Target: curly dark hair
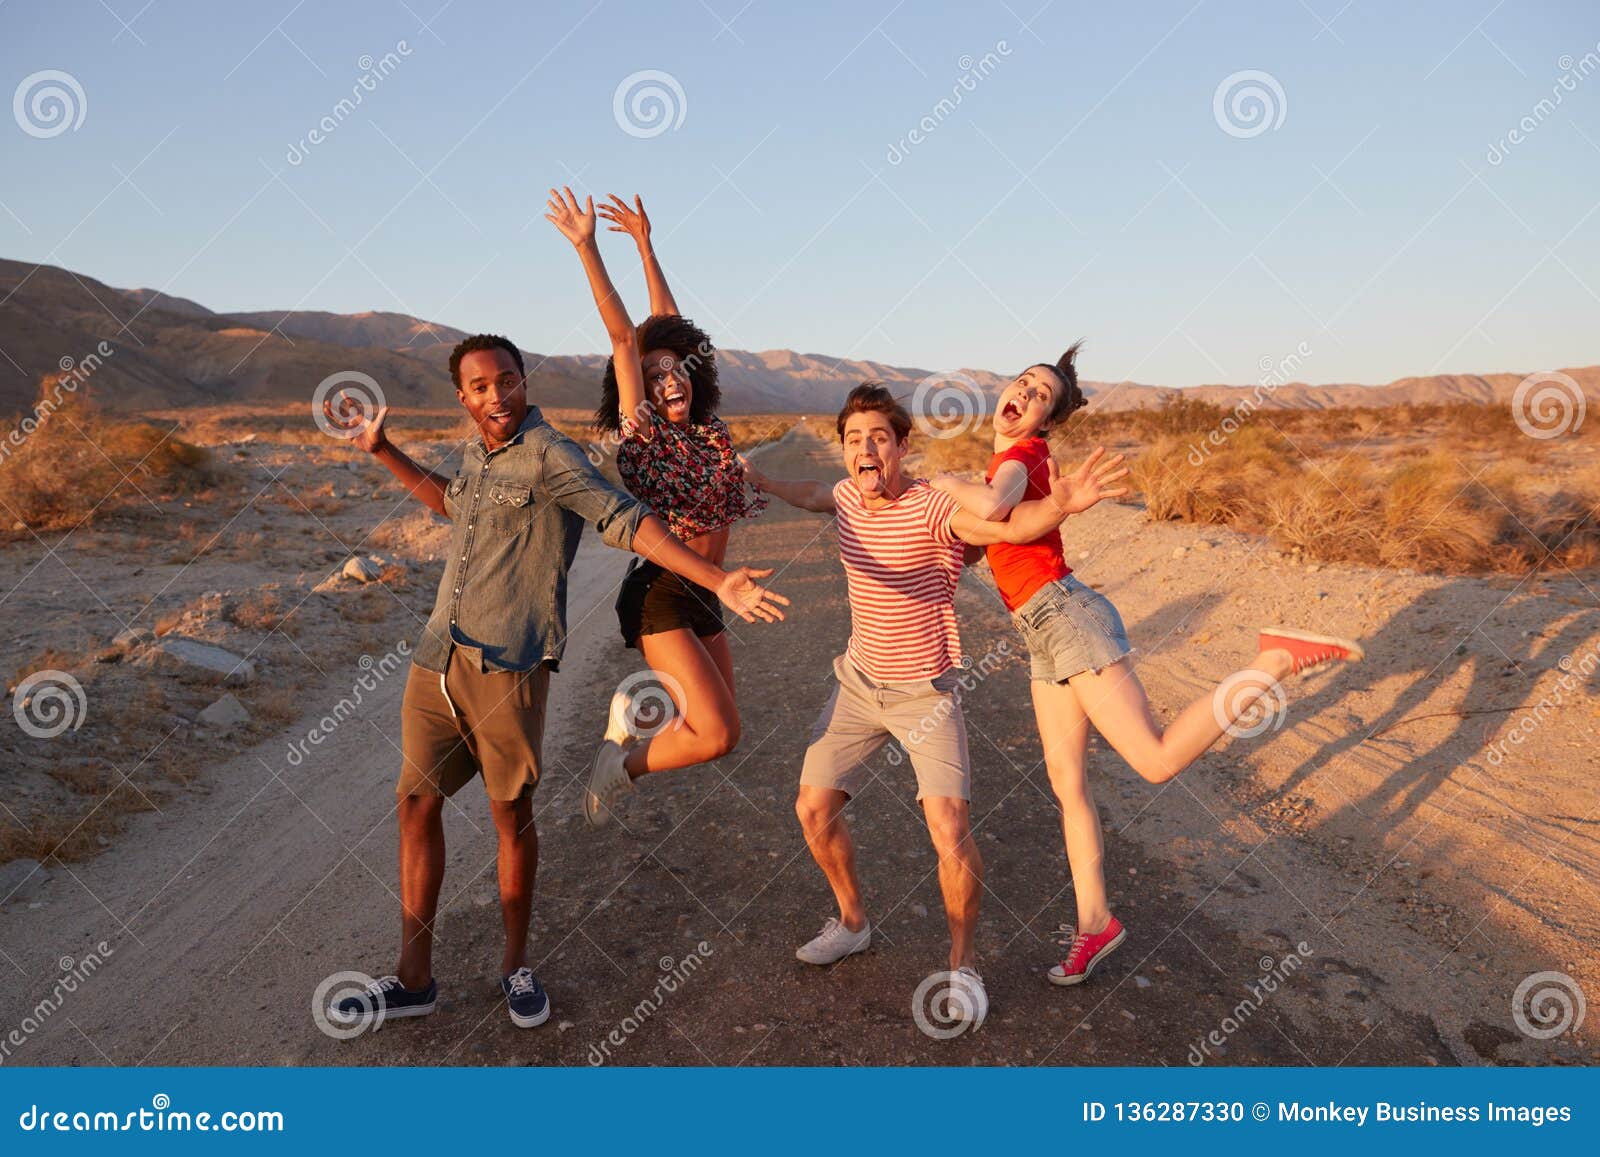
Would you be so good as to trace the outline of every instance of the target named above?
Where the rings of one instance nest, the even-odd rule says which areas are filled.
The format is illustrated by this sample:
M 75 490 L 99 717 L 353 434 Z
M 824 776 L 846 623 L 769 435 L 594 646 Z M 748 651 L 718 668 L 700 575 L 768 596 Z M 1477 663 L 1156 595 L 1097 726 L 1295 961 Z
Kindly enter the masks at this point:
M 720 402 L 720 394 L 715 349 L 708 335 L 692 321 L 676 314 L 656 314 L 647 318 L 636 328 L 640 358 L 650 351 L 663 349 L 672 352 L 688 374 L 691 384 L 690 422 L 702 423 L 714 418 Z M 597 430 L 614 432 L 620 430 L 620 393 L 613 359 L 607 359 L 602 386 L 602 398 L 594 416 Z
M 452 350 L 449 360 L 449 371 L 456 389 L 461 389 L 460 364 L 463 358 L 470 353 L 498 349 L 508 352 L 516 364 L 519 373 L 526 374 L 522 356 L 514 343 L 504 336 L 493 334 L 476 334 L 463 339 Z
M 1083 339 L 1078 339 L 1062 354 L 1055 364 L 1039 363 L 1026 368 L 1043 368 L 1051 370 L 1062 384 L 1063 388 L 1056 396 L 1045 424 L 1053 426 L 1088 404 L 1079 385 L 1075 360 L 1084 343 Z

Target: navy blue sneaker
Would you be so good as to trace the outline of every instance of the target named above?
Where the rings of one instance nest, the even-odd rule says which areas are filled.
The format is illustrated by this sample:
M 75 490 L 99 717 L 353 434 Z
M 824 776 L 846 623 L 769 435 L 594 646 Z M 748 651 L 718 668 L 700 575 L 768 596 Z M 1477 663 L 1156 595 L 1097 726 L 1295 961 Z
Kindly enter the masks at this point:
M 550 1003 L 546 993 L 539 981 L 528 967 L 522 967 L 501 980 L 501 989 L 507 1000 L 511 1021 L 520 1028 L 532 1028 L 544 1023 L 550 1015 Z
M 402 986 L 397 976 L 391 975 L 372 981 L 364 992 L 340 999 L 330 1012 L 330 1018 L 334 1023 L 349 1024 L 428 1015 L 435 1010 L 437 999 L 437 982 L 432 978 L 424 989 L 410 990 Z

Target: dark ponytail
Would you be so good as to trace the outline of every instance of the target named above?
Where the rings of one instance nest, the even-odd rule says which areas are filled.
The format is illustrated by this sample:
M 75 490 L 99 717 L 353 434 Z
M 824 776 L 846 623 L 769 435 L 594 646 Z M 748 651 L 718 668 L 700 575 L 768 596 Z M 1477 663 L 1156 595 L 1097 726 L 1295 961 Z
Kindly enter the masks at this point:
M 1072 344 L 1060 357 L 1054 365 L 1039 363 L 1036 368 L 1045 368 L 1053 371 L 1063 387 L 1057 396 L 1047 421 L 1052 426 L 1068 418 L 1071 414 L 1084 407 L 1087 403 L 1079 385 L 1075 360 L 1083 344 L 1082 338 Z

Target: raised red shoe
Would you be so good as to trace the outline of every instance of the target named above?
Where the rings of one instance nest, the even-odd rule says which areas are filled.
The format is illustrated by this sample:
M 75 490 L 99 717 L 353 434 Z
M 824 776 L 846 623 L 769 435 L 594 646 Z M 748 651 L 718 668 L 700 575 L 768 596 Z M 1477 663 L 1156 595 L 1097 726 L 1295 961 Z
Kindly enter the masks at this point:
M 1053 985 L 1066 986 L 1079 984 L 1086 980 L 1096 965 L 1122 943 L 1126 936 L 1125 929 L 1113 915 L 1103 932 L 1092 934 L 1079 933 L 1075 935 L 1065 960 L 1050 969 L 1046 977 Z
M 1292 628 L 1274 627 L 1262 629 L 1259 635 L 1258 649 L 1262 651 L 1280 649 L 1288 651 L 1293 658 L 1292 674 L 1297 674 L 1328 663 L 1359 661 L 1364 658 L 1364 651 L 1355 641 L 1333 636 L 1320 635 Z

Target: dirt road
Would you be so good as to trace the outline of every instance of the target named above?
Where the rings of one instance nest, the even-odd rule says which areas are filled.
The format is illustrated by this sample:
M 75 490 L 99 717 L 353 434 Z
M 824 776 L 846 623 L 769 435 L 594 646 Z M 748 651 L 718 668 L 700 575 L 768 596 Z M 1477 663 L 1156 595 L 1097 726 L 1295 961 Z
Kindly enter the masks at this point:
M 1042 980 L 1072 910 L 1064 853 L 1030 712 L 1025 657 L 994 595 L 977 574 L 964 577 L 958 602 L 966 651 L 999 666 L 966 699 L 976 768 L 974 816 L 988 875 L 979 952 L 993 1007 L 982 1031 L 934 1041 L 912 1023 L 912 990 L 943 962 L 946 936 L 930 849 L 908 771 L 887 765 L 850 808 L 878 938 L 871 952 L 822 971 L 796 963 L 792 952 L 830 913 L 826 886 L 807 855 L 790 807 L 804 741 L 849 626 L 843 581 L 828 520 L 775 507 L 734 534 L 733 557 L 780 566 L 774 585 L 796 602 L 788 623 L 733 630 L 745 736 L 720 763 L 642 782 L 617 828 L 588 832 L 577 797 L 612 687 L 641 666 L 619 643 L 610 604 L 626 558 L 587 537 L 571 585 L 572 643 L 551 695 L 547 777 L 536 797 L 542 848 L 533 956 L 555 1004 L 551 1022 L 535 1032 L 513 1029 L 500 1005 L 492 830 L 481 791 L 469 786 L 446 813 L 449 856 L 436 960 L 442 1010 L 343 1042 L 320 1033 L 310 1011 L 317 985 L 339 970 L 390 971 L 396 933 L 394 793 L 402 670 L 297 764 L 287 754 L 352 682 L 305 688 L 306 719 L 213 772 L 211 793 L 141 818 L 102 856 L 55 871 L 35 908 L 13 906 L 0 919 L 10 981 L 0 988 L 0 1031 L 23 1022 L 63 973 L 105 943 L 104 964 L 28 1033 L 7 1064 L 558 1064 L 1377 1063 L 1588 1062 L 1597 1054 L 1593 1026 L 1544 1042 L 1517 1030 L 1509 1002 L 1525 976 L 1553 970 L 1598 993 L 1593 679 L 1589 676 L 1528 744 L 1491 764 L 1485 749 L 1520 713 L 1398 722 L 1438 710 L 1535 702 L 1562 675 L 1555 658 L 1594 649 L 1596 602 L 1570 581 L 1526 585 L 1299 566 L 1238 535 L 1148 524 L 1131 508 L 1103 507 L 1069 524 L 1069 559 L 1122 607 L 1158 714 L 1168 715 L 1248 657 L 1256 626 L 1277 620 L 1356 633 L 1370 641 L 1367 664 L 1295 683 L 1281 730 L 1226 743 L 1161 791 L 1147 786 L 1098 740 L 1091 749 L 1115 908 L 1130 928 L 1129 943 L 1081 990 L 1054 990 Z M 770 474 L 837 476 L 833 449 L 802 428 L 767 456 Z

